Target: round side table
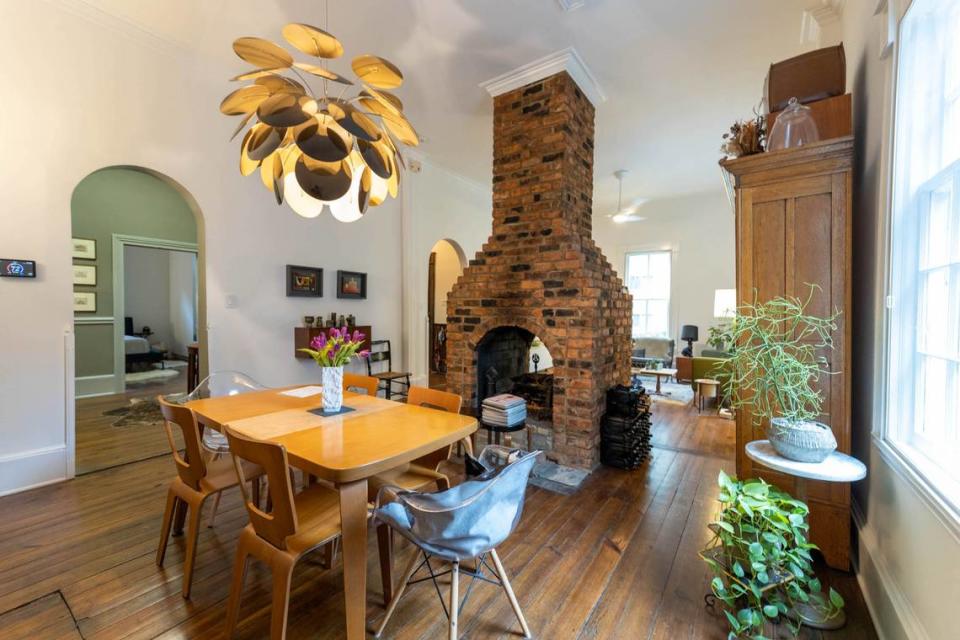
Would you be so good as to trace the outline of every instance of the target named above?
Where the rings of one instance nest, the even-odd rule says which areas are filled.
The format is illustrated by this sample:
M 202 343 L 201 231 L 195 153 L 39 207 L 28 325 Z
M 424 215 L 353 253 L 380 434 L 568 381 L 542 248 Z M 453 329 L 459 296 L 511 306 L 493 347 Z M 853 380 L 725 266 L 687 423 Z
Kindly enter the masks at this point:
M 698 403 L 698 413 L 702 413 L 704 398 L 718 398 L 720 381 L 713 379 L 706 379 L 702 378 L 695 380 Z
M 746 444 L 745 453 L 751 459 L 773 470 L 801 478 L 831 482 L 853 482 L 865 478 L 867 474 L 866 466 L 859 460 L 841 452 L 834 451 L 821 463 L 809 463 L 793 461 L 782 456 L 776 451 L 768 440 L 757 440 Z M 846 623 L 845 612 L 841 609 L 839 615 L 826 620 L 819 612 L 809 605 L 798 605 L 794 613 L 805 626 L 819 629 L 830 630 L 842 628 Z M 797 499 L 806 501 L 806 495 L 796 495 Z

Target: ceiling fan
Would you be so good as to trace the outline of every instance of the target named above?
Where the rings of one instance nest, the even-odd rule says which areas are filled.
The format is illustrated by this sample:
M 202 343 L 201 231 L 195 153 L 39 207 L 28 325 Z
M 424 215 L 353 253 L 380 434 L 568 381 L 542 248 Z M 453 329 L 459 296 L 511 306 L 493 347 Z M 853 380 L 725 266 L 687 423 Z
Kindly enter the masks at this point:
M 638 198 L 633 201 L 631 205 L 624 207 L 622 201 L 622 196 L 623 178 L 628 170 L 621 169 L 614 172 L 614 175 L 618 181 L 618 202 L 616 210 L 606 216 L 616 223 L 638 222 L 647 219 L 637 213 L 639 209 L 648 199 L 646 198 Z

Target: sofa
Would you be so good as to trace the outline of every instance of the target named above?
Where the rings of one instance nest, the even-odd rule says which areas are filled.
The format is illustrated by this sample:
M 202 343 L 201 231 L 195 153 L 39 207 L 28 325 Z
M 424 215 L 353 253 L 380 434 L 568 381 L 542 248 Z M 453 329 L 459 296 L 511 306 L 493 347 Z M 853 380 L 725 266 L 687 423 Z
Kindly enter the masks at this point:
M 673 363 L 675 344 L 674 339 L 649 337 L 633 338 L 633 351 L 631 361 L 632 367 L 646 367 L 658 362 L 664 367 L 671 367 Z

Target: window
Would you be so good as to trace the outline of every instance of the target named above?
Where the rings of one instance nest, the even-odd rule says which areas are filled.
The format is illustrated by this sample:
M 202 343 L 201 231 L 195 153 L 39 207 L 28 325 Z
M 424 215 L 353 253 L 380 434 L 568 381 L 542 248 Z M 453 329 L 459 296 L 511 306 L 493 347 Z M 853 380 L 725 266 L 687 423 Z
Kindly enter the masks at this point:
M 887 439 L 936 492 L 956 509 L 960 509 L 960 301 L 960 37 L 960 4 L 952 0 L 915 0 L 901 22 L 895 112 L 891 246 L 891 289 L 893 305 L 890 319 Z
M 670 337 L 669 319 L 671 264 L 671 251 L 648 251 L 627 254 L 626 259 L 627 288 L 633 297 L 632 330 L 633 337 Z

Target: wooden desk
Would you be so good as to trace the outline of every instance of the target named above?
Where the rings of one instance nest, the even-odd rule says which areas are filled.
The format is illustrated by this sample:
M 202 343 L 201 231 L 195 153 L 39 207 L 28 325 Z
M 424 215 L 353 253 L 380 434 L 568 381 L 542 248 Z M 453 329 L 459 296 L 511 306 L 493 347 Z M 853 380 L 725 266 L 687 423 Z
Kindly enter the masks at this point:
M 277 389 L 239 395 L 199 400 L 188 403 L 202 425 L 218 429 L 226 425 L 248 436 L 284 444 L 291 464 L 305 471 L 334 483 L 340 493 L 347 639 L 365 638 L 366 611 L 367 479 L 376 474 L 398 466 L 454 443 L 476 432 L 477 423 L 474 418 L 349 392 L 344 393 L 344 405 L 354 408 L 354 412 L 332 417 L 317 416 L 305 410 L 320 406 L 320 396 L 297 398 L 281 395 Z M 393 584 L 389 566 L 385 568 L 384 583 Z

